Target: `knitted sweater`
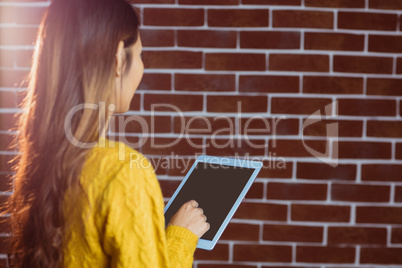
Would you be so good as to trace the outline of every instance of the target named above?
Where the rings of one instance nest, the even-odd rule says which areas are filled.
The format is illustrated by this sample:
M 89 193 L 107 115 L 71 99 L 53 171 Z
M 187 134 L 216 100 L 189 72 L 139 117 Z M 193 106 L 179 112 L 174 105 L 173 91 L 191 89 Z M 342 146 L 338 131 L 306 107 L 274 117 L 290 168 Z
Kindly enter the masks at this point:
M 114 148 L 110 140 L 103 139 L 107 144 L 90 149 L 84 164 L 80 179 L 81 184 L 88 197 L 88 202 L 83 194 L 73 194 L 69 189 L 65 192 L 63 204 L 63 212 L 65 216 L 67 226 L 64 250 L 64 266 L 73 268 L 80 267 L 150 267 L 154 268 L 163 267 L 187 268 L 192 266 L 194 252 L 199 238 L 186 228 L 169 225 L 166 230 L 163 211 L 164 205 L 161 189 L 153 168 L 147 158 L 137 151 L 120 142 L 116 142 Z

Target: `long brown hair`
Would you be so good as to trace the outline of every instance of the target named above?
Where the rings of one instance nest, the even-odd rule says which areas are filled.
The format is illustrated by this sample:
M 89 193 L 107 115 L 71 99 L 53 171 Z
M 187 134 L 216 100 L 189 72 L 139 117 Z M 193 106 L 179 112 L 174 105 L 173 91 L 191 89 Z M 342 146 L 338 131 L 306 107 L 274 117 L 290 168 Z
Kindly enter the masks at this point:
M 14 192 L 7 203 L 6 213 L 10 213 L 11 237 L 9 254 L 12 267 L 62 267 L 66 225 L 62 208 L 63 195 L 67 189 L 75 189 L 77 194 L 83 190 L 79 180 L 86 154 L 90 148 L 80 148 L 70 142 L 66 135 L 64 126 L 67 114 L 72 108 L 85 103 L 98 104 L 103 101 L 107 108 L 115 91 L 115 55 L 119 41 L 123 40 L 127 57 L 125 67 L 128 71 L 131 63 L 130 47 L 137 41 L 139 21 L 133 7 L 124 0 L 54 0 L 49 6 L 38 31 L 27 93 L 21 105 L 23 111 L 18 120 L 18 134 L 15 139 L 20 154 L 13 159 L 14 183 Z M 99 104 L 97 109 L 81 109 L 76 112 L 69 126 L 76 140 L 87 143 L 96 142 L 99 137 Z M 106 118 L 109 118 L 109 110 L 106 110 Z

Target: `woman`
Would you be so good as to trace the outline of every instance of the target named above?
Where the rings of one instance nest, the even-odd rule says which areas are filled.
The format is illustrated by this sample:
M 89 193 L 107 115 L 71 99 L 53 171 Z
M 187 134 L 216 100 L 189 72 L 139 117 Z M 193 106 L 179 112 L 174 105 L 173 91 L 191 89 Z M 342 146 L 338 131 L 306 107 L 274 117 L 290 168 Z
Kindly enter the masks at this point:
M 138 29 L 138 19 L 132 7 L 123 0 L 54 0 L 50 5 L 39 29 L 30 75 L 27 95 L 23 102 L 23 112 L 19 119 L 17 143 L 20 154 L 15 160 L 14 193 L 8 202 L 12 236 L 10 252 L 10 263 L 14 267 L 191 267 L 197 240 L 210 228 L 205 216 L 194 200 L 185 203 L 174 216 L 165 231 L 162 194 L 152 166 L 143 155 L 119 142 L 115 144 L 101 137 L 109 125 L 100 123 L 101 102 L 107 107 L 105 118 L 109 119 L 112 113 L 126 113 L 143 73 L 143 64 L 140 56 L 142 47 Z M 70 121 L 66 120 L 71 110 L 82 104 L 92 104 L 91 108 L 77 109 Z M 134 154 L 143 165 L 129 165 L 128 158 Z M 125 160 L 121 160 L 120 146 L 124 146 Z M 90 146 L 77 146 L 83 144 L 93 144 Z M 72 133 L 73 140 L 66 132 Z M 98 124 L 104 127 L 98 130 Z

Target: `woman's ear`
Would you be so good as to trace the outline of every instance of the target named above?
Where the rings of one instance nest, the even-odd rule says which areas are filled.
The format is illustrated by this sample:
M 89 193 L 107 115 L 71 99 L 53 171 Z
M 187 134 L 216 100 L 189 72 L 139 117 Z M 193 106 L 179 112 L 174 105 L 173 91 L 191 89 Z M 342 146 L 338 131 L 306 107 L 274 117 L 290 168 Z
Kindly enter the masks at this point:
M 119 41 L 119 42 L 116 54 L 116 77 L 120 77 L 122 72 L 123 58 L 124 43 L 123 41 Z

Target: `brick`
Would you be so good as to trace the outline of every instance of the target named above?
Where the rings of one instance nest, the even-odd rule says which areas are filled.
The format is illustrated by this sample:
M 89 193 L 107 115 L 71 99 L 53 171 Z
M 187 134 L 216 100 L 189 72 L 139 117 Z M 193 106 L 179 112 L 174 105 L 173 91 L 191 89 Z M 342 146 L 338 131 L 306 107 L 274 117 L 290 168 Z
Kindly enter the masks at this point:
M 396 0 L 380 1 L 382 0 L 369 0 L 369 8 L 376 9 L 389 9 L 394 11 L 395 10 L 402 9 L 402 4 L 400 1 Z
M 149 156 L 148 159 L 152 165 L 157 175 L 167 175 L 168 170 L 170 166 L 166 163 L 170 163 L 171 158 L 166 157 L 162 156 L 158 157 L 153 156 Z M 161 187 L 162 189 L 162 186 Z M 162 190 L 163 192 L 163 189 Z
M 402 143 L 396 143 L 395 148 L 396 146 L 395 158 L 398 159 L 402 159 Z
M 386 244 L 387 236 L 387 230 L 384 228 L 379 228 L 357 227 L 336 227 L 330 226 L 328 229 L 328 244 Z
M 13 189 L 12 180 L 12 174 L 10 173 L 0 173 L 0 191 L 11 191 Z
M 202 52 L 180 51 L 144 51 L 144 64 L 146 68 L 179 69 L 187 69 L 202 68 Z
M 363 94 L 363 79 L 360 77 L 352 77 L 330 76 L 303 76 L 303 93 L 334 94 Z
M 123 133 L 139 133 L 137 134 L 146 133 L 169 133 L 172 131 L 171 126 L 171 120 L 172 120 L 170 116 L 155 116 L 131 115 L 123 116 L 125 115 L 115 116 L 114 123 L 115 121 L 115 131 Z
M 14 135 L 8 134 L 0 134 L 0 151 L 17 151 L 17 147 L 15 142 L 14 139 Z
M 199 116 L 185 117 L 181 117 L 176 116 L 174 119 L 174 133 L 187 134 L 213 135 L 234 135 L 235 131 L 234 127 L 235 125 L 235 117 L 219 116 L 213 117 Z
M 1 13 L 0 19 L 0 23 L 14 23 L 15 21 L 15 7 L 13 6 L 1 6 L 0 9 L 0 15 Z
M 269 182 L 267 185 L 267 199 L 282 200 L 307 200 L 311 201 L 316 200 L 326 200 L 327 196 L 327 184 L 320 184 L 298 183 L 285 183 Z
M 367 121 L 367 136 L 372 137 L 383 137 L 394 138 L 398 138 L 402 137 L 402 122 L 400 121 L 387 121 L 369 120 L 371 121 Z
M 277 5 L 286 6 L 291 5 L 300 6 L 301 4 L 301 0 L 242 0 L 242 4 L 245 5 Z
M 249 92 L 272 93 L 299 93 L 299 76 L 287 76 L 265 75 L 241 75 L 239 81 L 239 92 Z
M 397 182 L 402 182 L 402 165 L 394 164 L 363 164 L 362 167 L 362 172 L 361 179 L 364 181 L 369 181 L 390 182 L 394 181 Z
M 392 229 L 391 236 L 391 243 L 401 244 L 402 242 L 402 228 L 393 227 Z
M 17 130 L 17 125 L 16 127 L 18 116 L 18 114 L 10 113 L 0 113 L 0 130 Z
M 402 51 L 402 37 L 400 36 L 375 35 L 369 35 L 368 44 L 368 50 L 371 51 L 375 52 L 396 53 L 401 53 Z
M 212 91 L 235 91 L 236 83 L 234 75 L 225 75 L 203 74 L 188 74 L 180 73 L 175 75 L 175 90 L 184 91 L 198 91 L 196 92 L 205 91 L 205 92 Z
M 331 188 L 331 199 L 338 201 L 363 202 L 389 202 L 390 198 L 390 186 L 371 185 L 351 184 L 333 184 Z
M 17 92 L 13 91 L 0 91 L 0 107 L 3 108 L 17 108 L 19 101 L 17 97 Z
M 314 123 L 303 128 L 303 136 L 319 136 L 330 137 L 334 136 L 341 137 L 362 137 L 363 129 L 363 122 L 355 120 L 325 120 L 326 119 Z M 333 133 L 327 131 L 327 127 L 331 124 L 337 124 L 338 131 L 337 133 Z M 307 122 L 305 119 L 303 123 Z
M 15 67 L 23 67 L 30 68 L 32 65 L 33 54 L 33 50 L 28 50 L 28 49 L 26 50 L 16 50 L 14 54 L 14 61 Z
M 207 97 L 207 112 L 232 113 L 238 112 L 245 113 L 255 113 L 259 112 L 263 113 L 267 112 L 268 107 L 268 100 L 267 96 L 253 96 L 231 95 L 232 96 L 226 95 L 211 95 Z
M 173 195 L 180 183 L 180 181 L 174 180 L 159 180 L 159 182 L 162 192 L 164 198 L 171 198 L 172 194 Z M 155 173 L 159 174 L 157 169 Z
M 365 0 L 305 0 L 305 6 L 317 7 L 332 8 L 364 8 L 365 6 Z
M 305 140 L 303 145 L 303 140 L 269 140 L 268 148 L 268 152 L 277 156 L 286 157 L 313 157 L 307 149 L 306 145 L 307 146 L 312 149 L 321 153 L 329 153 L 325 152 L 326 146 L 326 141 L 320 140 Z
M 1 203 L 0 210 L 0 214 L 6 212 L 8 206 L 4 206 L 8 200 L 9 199 L 9 195 L 4 195 L 0 194 L 0 205 Z
M 167 175 L 172 176 L 180 176 L 184 177 L 195 162 L 196 155 L 191 156 L 193 157 L 172 157 L 170 163 L 171 163 L 168 169 L 167 170 Z M 180 162 L 180 158 L 181 160 L 183 162 Z
M 234 264 L 223 264 L 213 263 L 210 263 L 206 264 L 198 264 L 197 267 L 200 268 L 257 268 L 257 266 L 244 265 Z
M 239 140 L 234 138 L 230 139 L 224 138 L 207 138 L 205 148 L 207 155 L 216 155 L 237 157 L 240 156 L 264 156 L 265 153 L 266 141 L 262 139 L 243 139 Z
M 36 38 L 38 28 L 34 27 L 30 28 L 26 27 L 2 27 L 2 35 L 3 37 L 7 36 L 9 38 L 1 38 L 0 41 L 1 45 L 6 46 L 15 46 L 34 45 Z
M 272 97 L 271 102 L 271 114 L 301 114 L 310 115 L 324 108 L 333 101 L 327 98 L 290 98 L 276 97 Z
M 256 220 L 277 221 L 287 221 L 287 205 L 278 204 L 260 203 L 254 203 L 242 202 L 238 209 L 234 214 L 234 218 L 241 219 L 246 219 L 250 220 L 254 219 Z
M 351 247 L 338 247 L 328 246 L 324 247 L 314 246 L 296 246 L 296 262 L 321 263 L 354 263 L 355 259 L 355 248 Z
M 392 149 L 391 143 L 373 142 L 364 142 L 344 141 L 339 143 L 339 158 L 352 159 L 391 159 L 391 154 Z
M 399 28 L 402 29 L 401 24 L 402 26 L 401 20 L 399 15 Z
M 397 27 L 397 23 L 398 19 L 396 14 L 387 14 L 364 12 L 344 12 L 340 11 L 338 14 L 338 29 L 346 29 L 369 30 L 391 31 L 395 31 Z
M 0 87 L 20 87 L 23 82 L 23 81 L 27 76 L 29 72 L 28 71 L 16 70 L 2 70 L 0 73 Z
M 144 47 L 170 47 L 174 46 L 174 31 L 172 30 L 164 30 L 146 29 L 142 29 L 140 33 L 141 34 L 141 38 L 142 44 Z
M 208 26 L 213 27 L 268 27 L 268 9 L 208 9 Z
M 28 3 L 33 2 L 42 2 L 43 5 L 43 2 L 47 2 L 47 0 L 16 0 L 11 2 L 28 2 Z M 0 0 L 0 2 L 10 2 L 9 0 Z
M 362 206 L 356 208 L 356 223 L 365 223 L 386 224 L 402 224 L 402 207 L 368 206 Z
M 241 241 L 259 241 L 259 231 L 260 227 L 259 225 L 249 224 L 233 223 L 229 223 L 229 224 L 224 231 L 220 239 L 220 240 Z
M 338 111 L 339 115 L 356 116 L 396 116 L 396 104 L 395 100 L 387 99 L 338 99 Z
M 313 205 L 295 204 L 291 204 L 291 220 L 294 221 L 322 222 L 349 222 L 350 216 L 350 206 L 324 205 Z
M 331 29 L 334 27 L 333 22 L 333 13 L 324 11 L 316 11 L 294 10 L 273 10 L 273 27 L 280 27 L 303 28 L 312 28 Z
M 4 49 L 0 49 L 0 67 L 4 67 L 13 68 L 14 64 L 14 57 L 15 51 L 13 50 Z
M 266 71 L 266 59 L 265 54 L 255 53 L 256 54 L 244 53 L 240 54 L 236 53 L 206 53 L 205 58 L 205 70 L 217 70 L 240 71 Z
M 0 220 L 0 233 L 9 233 L 11 232 L 10 227 L 9 221 L 9 217 L 1 217 Z
M 300 179 L 326 180 L 347 180 L 352 181 L 356 179 L 356 165 L 352 164 L 338 164 L 335 168 L 327 164 L 322 163 L 318 163 L 298 162 L 297 165 L 297 170 L 296 177 Z
M 131 3 L 136 4 L 151 4 L 149 3 L 156 4 L 174 4 L 175 2 L 175 0 L 150 0 L 152 1 L 148 0 L 127 0 Z
M 402 117 L 402 108 L 399 108 L 399 115 L 401 115 Z M 399 103 L 399 107 L 402 107 L 402 102 L 400 99 Z
M 263 160 L 263 166 L 258 175 L 258 178 L 291 178 L 292 176 L 293 164 L 292 162 L 277 161 L 276 157 L 271 157 L 271 159 Z
M 333 67 L 335 72 L 358 73 L 381 74 L 392 74 L 393 59 L 389 57 L 362 56 L 351 56 L 335 55 L 334 60 Z
M 331 50 L 340 51 L 363 51 L 364 47 L 364 35 L 341 33 L 326 33 L 310 32 L 306 32 L 304 36 L 304 48 L 311 50 L 328 50 L 333 51 Z
M 299 131 L 299 119 L 291 119 L 271 118 L 258 116 L 254 116 L 249 118 L 241 118 L 239 128 L 239 134 L 248 136 L 249 135 L 274 135 L 272 136 L 281 135 L 297 135 Z
M 291 262 L 292 258 L 292 250 L 291 246 L 280 246 L 274 245 L 276 246 L 266 245 L 234 245 L 233 252 L 233 261 L 269 262 Z
M 15 7 L 15 15 L 14 22 L 18 24 L 26 24 L 39 25 L 41 22 L 46 10 L 46 7 L 40 7 L 30 6 L 28 7 Z
M 191 9 L 177 8 L 173 9 L 153 8 L 144 8 L 143 13 L 143 17 L 144 25 L 157 26 L 200 26 L 204 25 L 204 9 Z
M 195 251 L 194 258 L 194 260 L 221 260 L 219 261 L 229 260 L 229 246 L 226 244 L 217 244 L 212 251 L 203 250 L 199 250 Z
M 170 91 L 171 89 L 171 75 L 169 74 L 155 73 L 145 73 L 140 84 L 138 88 L 138 90 L 163 90 Z
M 269 57 L 269 70 L 276 71 L 285 71 L 308 72 L 329 72 L 329 59 L 328 55 L 320 55 L 298 54 L 270 54 Z
M 13 91 L 14 95 L 14 101 L 16 105 L 15 108 L 21 108 L 22 104 L 23 101 L 26 96 L 27 92 L 27 90 L 25 89 L 21 89 L 23 90 L 17 89 L 19 90 Z
M 395 189 L 395 194 L 394 201 L 397 202 L 402 202 L 402 187 L 400 186 L 396 186 Z
M 130 104 L 129 110 L 134 111 L 139 111 L 141 106 L 141 96 L 140 94 L 136 94 L 132 100 Z
M 237 5 L 239 4 L 239 0 L 230 0 L 218 1 L 218 2 L 215 0 L 179 0 L 179 5 Z
M 363 264 L 381 264 L 398 265 L 402 264 L 402 256 L 400 253 L 402 249 L 402 248 L 391 248 L 387 247 L 387 248 L 383 247 L 385 248 L 361 248 L 360 251 L 360 263 Z
M 4 258 L 5 259 L 0 259 L 0 268 L 8 268 L 9 266 L 8 265 L 8 261 Z M 21 0 L 17 0 L 19 1 Z
M 220 48 L 236 48 L 237 40 L 237 35 L 235 31 L 211 30 L 179 30 L 177 33 L 178 46 L 183 47 L 197 47 Z
M 251 187 L 247 193 L 245 197 L 245 199 L 262 199 L 264 196 L 264 184 L 262 183 L 254 182 Z
M 310 268 L 312 267 L 306 266 L 296 266 L 292 265 L 290 266 L 263 266 L 260 268 Z
M 397 74 L 401 74 L 402 72 L 402 58 L 397 58 L 397 65 L 396 72 Z
M 267 49 L 300 49 L 300 32 L 291 32 L 269 31 L 242 31 L 240 34 L 240 48 Z
M 314 242 L 319 243 L 323 241 L 323 228 L 321 227 L 302 226 L 292 225 L 269 225 L 265 224 L 263 230 L 263 240 L 269 241 L 288 242 Z
M 367 78 L 367 95 L 379 95 L 394 96 L 392 95 L 398 96 L 402 96 L 402 79 L 396 79 L 374 78 Z
M 190 155 L 201 154 L 203 150 L 202 149 L 202 138 L 176 138 L 152 137 L 145 140 L 142 146 L 142 153 L 152 155 Z
M 0 237 L 0 254 L 6 254 L 8 253 L 8 249 L 10 244 L 10 238 L 12 237 Z
M 195 95 L 173 94 L 144 94 L 144 109 L 147 110 L 164 111 L 177 112 L 175 109 L 182 111 L 202 111 L 203 107 L 203 95 Z M 152 105 L 155 105 L 153 110 Z M 159 108 L 158 105 L 162 105 Z M 176 108 L 172 108 L 172 106 Z

